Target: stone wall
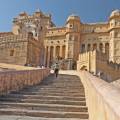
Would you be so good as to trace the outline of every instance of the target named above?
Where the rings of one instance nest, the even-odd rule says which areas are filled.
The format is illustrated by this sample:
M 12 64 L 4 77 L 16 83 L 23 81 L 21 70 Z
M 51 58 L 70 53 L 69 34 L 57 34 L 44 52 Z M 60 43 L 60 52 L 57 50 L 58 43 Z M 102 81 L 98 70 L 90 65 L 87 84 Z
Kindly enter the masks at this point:
M 85 88 L 86 101 L 87 103 L 89 114 L 89 120 L 120 120 L 120 94 L 119 89 L 108 83 L 104 81 L 103 80 L 96 77 L 85 71 L 81 71 L 78 75 L 80 77 Z
M 23 34 L 15 35 L 12 33 L 10 34 L 0 34 L 0 62 L 5 63 L 14 64 L 23 65 L 28 64 L 32 66 L 36 66 L 40 65 L 41 62 L 40 59 L 42 57 L 41 52 L 42 47 L 39 41 L 32 37 L 34 36 L 29 33 L 30 34 Z
M 95 75 L 97 75 L 103 79 L 109 82 L 116 80 L 120 78 L 120 68 L 119 64 L 117 64 L 109 62 L 108 61 L 106 54 L 95 51 L 91 51 L 89 52 L 83 53 L 79 55 L 79 61 L 77 63 L 77 69 L 78 71 L 84 67 L 84 69 L 85 69 L 94 74 Z
M 91 51 L 89 52 L 83 53 L 79 55 L 79 60 L 77 62 L 77 69 L 79 72 L 79 70 L 83 68 L 81 67 L 87 67 L 84 69 L 86 69 L 91 72 L 94 73 L 96 73 L 96 52 L 95 51 Z
M 30 70 L 22 70 L 12 71 L 0 72 L 0 93 L 1 95 L 9 93 L 11 91 L 13 91 L 21 89 L 27 86 L 29 86 L 37 84 L 41 82 L 44 78 L 48 76 L 50 72 L 49 69 L 32 69 L 34 70 L 30 69 L 32 70 L 28 69 Z
M 0 62 L 8 63 L 12 64 L 16 64 L 23 65 L 26 63 L 27 57 L 27 52 L 28 36 L 26 35 L 18 35 L 8 34 L 4 34 L 6 35 L 1 35 L 0 38 Z

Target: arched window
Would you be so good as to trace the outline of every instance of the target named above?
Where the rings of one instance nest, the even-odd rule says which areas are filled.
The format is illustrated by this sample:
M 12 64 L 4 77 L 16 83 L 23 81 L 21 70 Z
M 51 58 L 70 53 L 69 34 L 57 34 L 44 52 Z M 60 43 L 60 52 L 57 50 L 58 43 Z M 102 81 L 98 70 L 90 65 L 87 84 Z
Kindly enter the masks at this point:
M 87 51 L 90 51 L 91 49 L 91 45 L 89 43 L 87 46 Z
M 10 50 L 10 56 L 14 56 L 14 50 Z
M 82 44 L 81 48 L 81 52 L 85 52 L 85 44 Z

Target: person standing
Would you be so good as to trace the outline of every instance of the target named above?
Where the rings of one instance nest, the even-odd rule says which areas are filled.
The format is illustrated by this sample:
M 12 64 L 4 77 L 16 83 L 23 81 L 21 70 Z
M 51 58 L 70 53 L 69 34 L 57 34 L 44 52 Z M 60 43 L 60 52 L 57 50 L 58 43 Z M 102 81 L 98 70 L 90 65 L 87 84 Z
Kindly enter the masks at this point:
M 54 72 L 57 79 L 59 72 L 59 64 L 57 62 L 55 65 Z

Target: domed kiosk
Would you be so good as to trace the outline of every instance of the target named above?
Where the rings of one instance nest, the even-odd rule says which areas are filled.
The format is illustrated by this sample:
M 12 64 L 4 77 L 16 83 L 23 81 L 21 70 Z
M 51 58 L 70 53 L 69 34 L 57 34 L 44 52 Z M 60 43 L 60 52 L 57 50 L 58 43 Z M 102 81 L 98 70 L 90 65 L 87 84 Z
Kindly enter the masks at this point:
M 69 16 L 67 20 L 67 24 L 69 21 L 80 21 L 80 17 L 74 14 L 73 14 Z
M 110 18 L 118 16 L 120 16 L 120 10 L 117 9 L 113 11 L 112 12 L 110 16 Z

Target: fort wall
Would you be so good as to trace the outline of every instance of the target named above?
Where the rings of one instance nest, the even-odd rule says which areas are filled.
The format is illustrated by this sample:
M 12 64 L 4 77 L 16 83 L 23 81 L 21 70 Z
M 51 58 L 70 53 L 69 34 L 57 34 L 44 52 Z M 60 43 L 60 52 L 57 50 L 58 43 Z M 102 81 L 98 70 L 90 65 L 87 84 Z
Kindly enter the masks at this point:
M 79 61 L 77 63 L 77 70 L 79 71 L 81 69 L 85 69 L 94 74 L 95 75 L 96 75 L 109 82 L 114 81 L 112 80 L 116 80 L 120 78 L 120 65 L 118 64 L 112 63 L 114 62 L 109 62 L 107 58 L 106 54 L 101 53 L 96 51 L 92 51 L 84 53 L 83 53 L 79 55 Z
M 14 69 L 18 69 L 18 68 L 15 67 L 19 67 L 19 69 L 20 70 L 16 70 L 6 71 L 0 72 L 0 95 L 3 95 L 9 93 L 10 91 L 14 91 L 19 90 L 27 86 L 29 86 L 37 84 L 41 82 L 44 78 L 48 76 L 50 72 L 49 69 L 41 69 L 25 67 L 14 66 Z

